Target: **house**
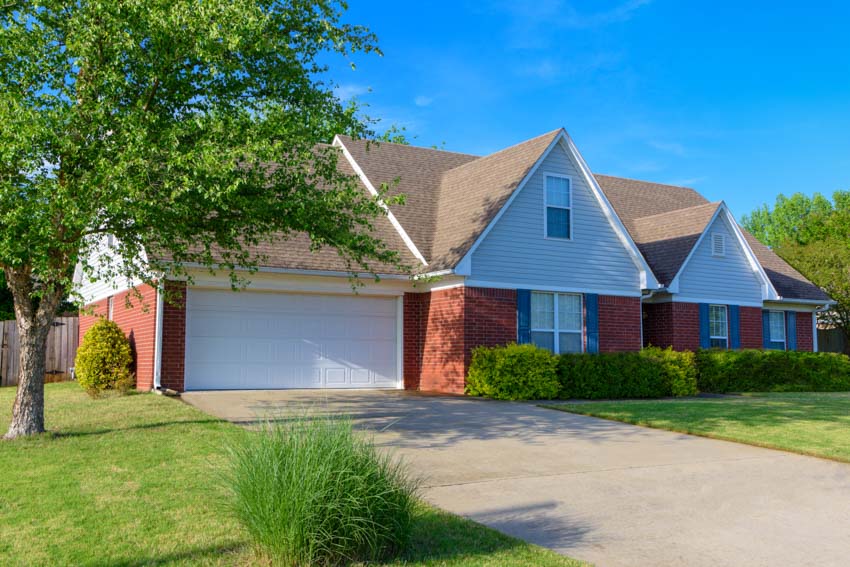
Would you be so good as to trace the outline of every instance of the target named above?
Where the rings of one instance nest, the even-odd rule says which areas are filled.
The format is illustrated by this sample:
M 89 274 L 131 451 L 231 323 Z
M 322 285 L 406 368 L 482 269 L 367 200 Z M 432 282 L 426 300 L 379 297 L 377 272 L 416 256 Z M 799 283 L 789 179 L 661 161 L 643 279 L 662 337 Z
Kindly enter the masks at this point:
M 391 266 L 380 266 L 380 282 L 369 281 L 354 294 L 344 265 L 333 249 L 310 253 L 306 237 L 257 249 L 267 258 L 245 291 L 232 292 L 228 276 L 194 272 L 192 287 L 175 280 L 162 284 L 181 298 L 176 304 L 164 303 L 158 289 L 139 286 L 148 310 L 126 306 L 127 286 L 114 281 L 91 281 L 77 270 L 79 289 L 94 312 L 81 318 L 81 334 L 101 315 L 115 320 L 133 340 L 137 361 L 137 386 L 142 389 L 401 388 L 462 393 L 473 347 L 528 341 L 557 352 L 602 352 L 638 350 L 649 344 L 677 349 L 738 348 L 816 349 L 814 312 L 830 302 L 824 293 L 739 227 L 725 203 L 710 203 L 692 189 L 593 174 L 568 134 L 561 128 L 484 157 L 389 143 L 375 144 L 338 135 L 332 143 L 341 153 L 340 168 L 358 178 L 363 190 L 376 195 L 376 187 L 396 180 L 407 204 L 389 206 L 387 217 L 376 220 L 375 233 L 399 252 L 406 263 L 415 267 L 416 278 Z

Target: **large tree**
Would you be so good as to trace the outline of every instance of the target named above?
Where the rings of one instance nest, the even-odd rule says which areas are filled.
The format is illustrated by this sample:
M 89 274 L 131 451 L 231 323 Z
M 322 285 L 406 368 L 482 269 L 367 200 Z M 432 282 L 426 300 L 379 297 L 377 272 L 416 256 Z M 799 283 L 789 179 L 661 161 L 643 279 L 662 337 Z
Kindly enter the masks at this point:
M 376 40 L 367 29 L 342 22 L 345 5 L 332 0 L 11 0 L 0 7 L 0 225 L 0 263 L 13 299 L 21 343 L 20 376 L 8 438 L 43 432 L 43 380 L 46 336 L 62 298 L 71 291 L 73 270 L 78 261 L 90 276 L 138 278 L 153 285 L 164 274 L 185 275 L 184 265 L 212 266 L 229 271 L 257 265 L 249 247 L 265 239 L 307 233 L 314 247 L 335 246 L 352 270 L 371 271 L 375 261 L 397 262 L 397 255 L 369 234 L 370 221 L 383 212 L 377 200 L 360 192 L 352 179 L 337 172 L 335 152 L 316 143 L 329 141 L 336 132 L 365 135 L 369 131 L 354 109 L 338 100 L 326 78 L 327 62 L 357 52 L 377 51 Z M 91 255 L 108 234 L 116 243 L 110 255 Z
M 773 207 L 764 205 L 743 218 L 743 225 L 763 243 L 773 248 L 776 253 L 826 292 L 836 303 L 831 310 L 821 315 L 822 319 L 838 328 L 850 342 L 850 191 L 836 191 L 830 199 L 818 193 L 811 197 L 798 193 L 789 197 L 779 194 Z

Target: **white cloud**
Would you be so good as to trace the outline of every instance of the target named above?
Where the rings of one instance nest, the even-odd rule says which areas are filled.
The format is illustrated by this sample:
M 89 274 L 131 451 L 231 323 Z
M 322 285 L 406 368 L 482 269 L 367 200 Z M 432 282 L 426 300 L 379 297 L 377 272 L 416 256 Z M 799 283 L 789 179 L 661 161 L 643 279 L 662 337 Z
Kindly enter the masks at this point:
M 666 184 L 677 186 L 688 187 L 692 187 L 706 180 L 708 178 L 705 176 L 698 176 L 700 177 L 695 177 L 675 179 L 670 181 L 666 182 Z
M 355 84 L 345 84 L 336 86 L 334 90 L 336 96 L 341 100 L 346 101 L 356 97 L 358 97 L 371 92 L 371 87 L 365 85 Z
M 649 146 L 657 150 L 677 156 L 684 157 L 687 152 L 685 148 L 682 144 L 674 142 L 668 142 L 656 140 L 650 140 L 648 143 Z
M 433 101 L 434 98 L 422 95 L 419 95 L 414 98 L 414 104 L 419 107 L 428 107 Z

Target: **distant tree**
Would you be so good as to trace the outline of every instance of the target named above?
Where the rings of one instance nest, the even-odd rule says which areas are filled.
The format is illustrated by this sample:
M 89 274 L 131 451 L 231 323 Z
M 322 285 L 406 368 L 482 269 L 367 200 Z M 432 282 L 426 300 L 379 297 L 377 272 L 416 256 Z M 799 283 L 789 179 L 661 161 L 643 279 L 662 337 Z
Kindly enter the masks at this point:
M 355 180 L 336 169 L 337 151 L 316 143 L 329 142 L 336 132 L 369 137 L 372 130 L 352 105 L 342 104 L 324 78 L 330 56 L 377 51 L 376 38 L 364 27 L 342 22 L 345 3 L 335 0 L 14 0 L 0 4 L 0 267 L 13 298 L 21 348 L 18 388 L 7 439 L 44 431 L 44 371 L 47 334 L 63 300 L 71 290 L 74 266 L 79 262 L 87 276 L 133 278 L 154 285 L 164 274 L 185 275 L 185 265 L 200 265 L 225 271 L 238 283 L 237 267 L 256 267 L 260 259 L 250 252 L 255 243 L 306 232 L 314 248 L 333 246 L 353 272 L 373 272 L 374 262 L 398 263 L 398 256 L 367 230 L 376 217 L 385 213 L 377 199 L 360 191 Z M 92 255 L 108 234 L 115 237 L 111 255 Z
M 847 239 L 829 235 L 827 238 L 803 244 L 788 242 L 777 248 L 777 253 L 813 282 L 823 289 L 837 303 L 830 310 L 820 315 L 820 320 L 840 330 L 847 340 L 845 344 L 850 344 L 850 244 Z
M 780 256 L 833 298 L 838 303 L 828 312 L 821 314 L 820 320 L 838 328 L 850 342 L 850 191 L 836 191 L 831 200 L 818 193 L 811 197 L 798 193 L 789 197 L 779 194 L 773 207 L 764 205 L 743 218 L 743 226 L 763 243 L 771 247 Z
M 0 320 L 11 320 L 15 318 L 14 313 L 14 308 L 12 295 L 6 284 L 4 273 L 0 272 Z

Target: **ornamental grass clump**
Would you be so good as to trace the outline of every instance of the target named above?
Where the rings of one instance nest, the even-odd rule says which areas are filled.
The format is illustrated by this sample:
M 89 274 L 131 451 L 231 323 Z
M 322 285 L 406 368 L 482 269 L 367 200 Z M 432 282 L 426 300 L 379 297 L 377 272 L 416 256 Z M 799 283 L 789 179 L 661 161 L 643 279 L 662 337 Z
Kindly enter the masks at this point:
M 107 390 L 115 391 L 119 393 L 127 393 L 134 383 L 134 377 L 130 369 L 133 359 L 130 343 L 119 326 L 113 321 L 102 319 L 95 323 L 86 333 L 77 351 L 75 362 L 75 375 L 77 381 L 91 397 L 98 397 Z
M 258 548 L 258 552 L 274 564 L 287 565 L 338 565 L 361 561 L 374 561 L 391 557 L 403 551 L 409 541 L 416 500 L 416 486 L 400 462 L 377 450 L 370 439 L 355 431 L 351 419 L 341 417 L 315 417 L 302 416 L 264 424 L 259 432 L 249 432 L 230 448 L 229 468 L 225 477 L 233 511 Z

